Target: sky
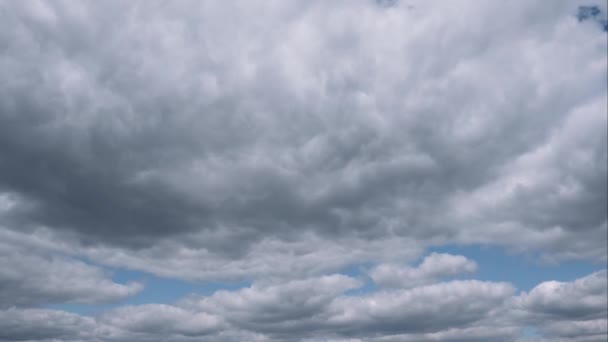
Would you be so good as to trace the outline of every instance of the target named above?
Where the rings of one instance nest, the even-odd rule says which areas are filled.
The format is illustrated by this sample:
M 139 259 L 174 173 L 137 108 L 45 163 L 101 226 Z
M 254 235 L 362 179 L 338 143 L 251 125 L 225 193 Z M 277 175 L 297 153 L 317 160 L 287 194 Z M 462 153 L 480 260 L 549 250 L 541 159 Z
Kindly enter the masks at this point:
M 59 342 L 247 341 L 258 342 L 432 342 L 604 342 L 608 337 L 608 117 L 608 11 L 606 2 L 569 0 L 541 1 L 420 0 L 50 1 L 0 1 L 0 341 Z

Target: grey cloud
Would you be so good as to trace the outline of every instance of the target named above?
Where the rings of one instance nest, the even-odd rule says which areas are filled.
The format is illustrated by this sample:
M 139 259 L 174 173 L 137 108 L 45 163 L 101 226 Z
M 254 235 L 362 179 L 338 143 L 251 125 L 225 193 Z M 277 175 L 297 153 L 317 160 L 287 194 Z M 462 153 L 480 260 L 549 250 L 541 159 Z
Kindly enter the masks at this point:
M 0 340 L 155 341 L 159 335 L 168 341 L 258 341 L 320 338 L 415 341 L 512 341 L 522 325 L 533 324 L 553 340 L 595 341 L 605 335 L 600 326 L 606 319 L 603 272 L 570 284 L 549 282 L 503 303 L 514 291 L 508 284 L 467 281 L 436 283 L 440 278 L 474 270 L 473 261 L 434 255 L 417 267 L 399 266 L 411 264 L 429 246 L 449 243 L 499 245 L 556 261 L 578 259 L 605 262 L 607 229 L 606 31 L 575 19 L 578 2 L 511 1 L 507 2 L 439 1 L 109 1 L 99 2 L 0 1 L 0 185 L 0 322 Z M 103 267 L 128 268 L 167 277 L 200 281 L 245 279 L 255 284 L 248 288 L 165 305 L 127 306 L 93 318 L 58 311 L 24 308 L 50 302 L 96 303 L 121 299 L 140 290 L 139 284 L 117 284 L 103 271 Z M 353 265 L 372 265 L 371 277 L 387 288 L 365 295 L 348 294 L 360 281 L 334 273 Z
M 160 339 L 168 341 L 236 341 L 244 339 L 255 341 L 294 341 L 326 337 L 355 336 L 374 338 L 393 335 L 402 337 L 406 340 L 430 340 L 437 335 L 453 341 L 469 336 L 472 340 L 501 336 L 507 332 L 500 328 L 494 333 L 484 332 L 482 327 L 469 326 L 481 318 L 481 313 L 489 310 L 512 293 L 512 288 L 506 284 L 474 282 L 454 282 L 357 298 L 344 295 L 345 291 L 361 285 L 356 279 L 341 275 L 331 275 L 323 277 L 294 281 L 283 284 L 255 284 L 251 287 L 233 292 L 221 291 L 208 297 L 189 297 L 173 305 L 160 305 L 156 304 L 122 307 L 108 311 L 95 318 L 83 317 L 54 310 L 10 309 L 0 314 L 10 318 L 4 321 L 4 338 L 8 340 L 49 340 L 55 338 L 60 340 L 123 341 L 152 341 Z M 468 303 L 457 319 L 451 311 Z M 428 300 L 433 300 L 437 306 L 427 306 Z M 432 310 L 436 320 L 427 319 Z M 39 329 L 35 328 L 42 320 L 46 323 Z M 398 320 L 402 323 L 399 328 L 394 324 Z M 389 314 L 393 321 L 385 321 Z M 360 330 L 364 326 L 372 330 Z M 50 329 L 41 329 L 48 325 Z
M 235 292 L 220 291 L 208 298 L 204 298 L 197 303 L 193 298 L 188 305 L 193 306 L 205 311 L 221 315 L 236 327 L 265 334 L 275 335 L 287 340 L 291 336 L 304 336 L 310 332 L 316 332 L 324 329 L 325 322 L 328 318 L 328 313 L 326 312 L 334 299 L 348 290 L 356 288 L 363 285 L 355 279 L 341 275 L 332 275 L 318 278 L 291 281 L 281 285 L 257 285 Z
M 29 309 L 22 310 L 13 308 L 4 311 L 0 311 L 0 341 L 79 341 L 90 340 L 96 328 L 95 321 L 90 318 L 86 318 L 78 315 L 55 310 Z
M 539 284 L 528 293 L 524 293 L 513 300 L 514 315 L 519 321 L 536 324 L 542 331 L 544 336 L 557 340 L 590 341 L 596 341 L 605 340 L 608 335 L 608 284 L 607 273 L 605 269 L 570 282 L 564 282 L 550 281 Z
M 149 304 L 136 307 L 122 307 L 105 314 L 101 318 L 101 322 L 114 327 L 122 329 L 126 329 L 134 333 L 139 333 L 147 335 L 172 335 L 195 336 L 202 336 L 214 334 L 223 328 L 223 318 L 203 313 L 190 312 L 174 306 L 157 304 Z
M 500 336 L 505 330 L 492 334 L 474 325 L 496 306 L 512 295 L 513 291 L 511 285 L 500 283 L 486 283 L 474 281 L 462 281 L 431 285 L 408 290 L 402 290 L 362 296 L 348 296 L 345 292 L 361 285 L 357 280 L 343 275 L 331 275 L 318 278 L 292 281 L 282 284 L 257 284 L 235 292 L 221 291 L 204 298 L 191 297 L 178 302 L 175 307 L 151 305 L 137 306 L 110 311 L 104 315 L 103 322 L 130 334 L 135 332 L 168 336 L 179 333 L 185 335 L 184 328 L 198 316 L 205 318 L 196 321 L 199 325 L 209 321 L 215 323 L 212 327 L 258 334 L 274 341 L 289 341 L 331 337 L 356 337 L 371 338 L 401 334 L 411 340 L 417 337 L 450 336 L 454 340 L 468 336 Z M 193 335 L 205 339 L 209 331 L 194 334 L 194 330 L 187 330 Z M 217 323 L 219 316 L 225 324 Z
M 545 337 L 537 339 L 521 339 L 521 341 L 543 341 L 547 338 L 557 341 L 598 341 L 606 337 L 606 309 L 600 305 L 602 300 L 600 286 L 605 284 L 602 271 L 569 283 L 544 282 L 528 293 L 514 296 L 514 289 L 510 284 L 463 280 L 438 283 L 406 289 L 396 289 L 355 296 L 348 294 L 348 290 L 362 286 L 361 282 L 353 278 L 337 274 L 280 283 L 257 284 L 235 291 L 220 291 L 207 297 L 189 296 L 171 305 L 152 304 L 120 307 L 93 318 L 51 310 L 27 309 L 10 309 L 0 312 L 2 332 L 0 339 L 44 341 L 55 339 L 63 341 L 154 341 L 160 339 L 173 342 L 208 341 L 315 341 L 320 339 L 345 342 L 366 341 L 383 342 L 394 341 L 518 341 L 524 326 L 537 326 Z M 582 310 L 580 302 L 587 303 Z
M 388 236 L 405 236 L 423 243 L 455 239 L 470 242 L 521 244 L 527 235 L 542 235 L 557 225 L 567 232 L 582 230 L 588 234 L 569 250 L 566 234 L 542 249 L 552 254 L 561 249 L 566 257 L 600 258 L 605 251 L 594 244 L 592 255 L 583 255 L 604 231 L 606 197 L 597 190 L 604 182 L 605 133 L 594 126 L 583 132 L 597 151 L 587 157 L 589 167 L 580 170 L 563 163 L 547 165 L 583 190 L 567 201 L 572 212 L 564 210 L 564 202 L 544 203 L 548 189 L 541 186 L 520 194 L 495 211 L 464 217 L 458 214 L 458 200 L 504 179 L 507 165 L 543 145 L 558 126 L 578 125 L 573 113 L 580 106 L 604 101 L 604 33 L 563 28 L 577 24 L 568 1 L 549 9 L 539 3 L 515 2 L 507 7 L 460 3 L 462 15 L 478 19 L 475 25 L 454 21 L 434 2 L 417 4 L 415 16 L 405 5 L 381 9 L 367 1 L 340 3 L 241 2 L 222 4 L 185 2 L 142 4 L 113 2 L 81 4 L 24 2 L 3 4 L 4 33 L 0 38 L 6 57 L 0 66 L 0 76 L 9 81 L 1 86 L 1 136 L 0 186 L 23 197 L 29 205 L 13 209 L 9 226 L 24 229 L 41 224 L 63 232 L 74 232 L 86 245 L 106 244 L 131 248 L 148 248 L 168 237 L 185 240 L 184 234 L 229 232 L 219 241 L 201 242 L 197 248 L 238 259 L 265 236 L 288 241 L 304 229 L 329 239 L 347 235 L 370 239 Z M 463 236 L 462 227 L 482 227 L 493 224 L 524 238 L 520 241 L 503 240 L 496 232 Z M 228 15 L 241 25 L 227 25 L 221 18 Z M 253 21 L 257 13 L 265 13 L 264 22 Z M 503 30 L 506 24 L 527 33 Z M 576 51 L 561 53 L 572 44 L 577 44 Z M 564 71 L 563 65 L 577 65 L 576 70 Z M 443 58 L 427 58 L 432 50 Z M 596 105 L 593 114 L 605 108 Z
M 361 286 L 353 279 L 345 276 L 336 275 L 312 279 L 295 281 L 280 285 L 255 286 L 235 292 L 219 292 L 210 297 L 198 300 L 194 297 L 181 305 L 223 316 L 235 327 L 268 335 L 279 340 L 287 340 L 336 336 L 374 337 L 407 334 L 411 337 L 419 334 L 466 328 L 477 322 L 511 296 L 513 289 L 510 285 L 502 283 L 486 283 L 475 281 L 457 281 L 408 289 L 356 296 L 344 295 L 345 291 Z
M 586 341 L 600 341 L 605 340 L 608 335 L 608 320 L 604 318 L 602 319 L 598 319 L 582 321 L 552 322 L 543 325 L 543 330 L 547 336 L 552 336 L 556 338 L 570 339 Z
M 460 231 L 467 240 L 487 237 L 490 241 L 500 237 L 505 240 L 536 246 L 551 252 L 555 258 L 587 258 L 606 261 L 606 243 L 600 236 L 606 232 L 606 192 L 597 190 L 607 188 L 607 163 L 606 98 L 604 97 L 576 109 L 554 132 L 547 141 L 531 151 L 520 156 L 505 166 L 496 180 L 465 195 L 454 196 L 453 203 L 455 221 L 465 223 L 474 218 L 477 224 L 486 224 L 482 229 L 472 229 Z M 542 228 L 535 232 L 525 233 L 530 226 Z M 598 237 L 592 242 L 590 236 Z
M 14 241 L 12 236 L 0 233 L 1 240 L 0 245 L 0 308 L 28 306 L 56 303 L 83 303 L 88 304 L 110 302 L 115 302 L 137 293 L 143 288 L 142 284 L 133 282 L 126 284 L 121 284 L 113 282 L 109 275 L 100 268 L 48 250 L 27 248 L 27 243 L 22 244 L 18 241 Z
M 496 342 L 509 341 L 513 341 L 519 333 L 521 329 L 510 327 L 484 326 L 477 326 L 465 328 L 452 328 L 439 332 L 415 334 L 401 334 L 372 338 L 360 339 L 356 338 L 352 339 L 336 339 L 335 342 L 358 342 L 369 341 L 378 342 L 419 341 L 424 342 L 429 341 L 437 341 L 464 342 L 468 341 L 481 342 L 488 342 L 492 341 Z
M 35 309 L 18 309 L 12 308 L 0 312 L 0 341 L 27 341 L 48 342 L 69 341 L 90 342 L 151 342 L 160 340 L 172 342 L 219 341 L 223 342 L 252 341 L 269 341 L 264 336 L 235 329 L 227 329 L 214 317 L 201 313 L 187 312 L 179 307 L 158 305 L 144 305 L 137 307 L 124 307 L 97 317 L 88 317 L 57 310 Z M 226 330 L 218 330 L 219 326 Z
M 607 271 L 599 271 L 588 276 L 578 279 L 573 282 L 562 282 L 552 281 L 544 282 L 535 287 L 528 293 L 522 295 L 518 300 L 518 306 L 530 313 L 545 316 L 568 319 L 569 318 L 576 318 L 580 319 L 601 317 L 606 315 L 608 303 Z
M 345 330 L 360 334 L 374 334 L 386 335 L 402 333 L 438 332 L 453 327 L 467 326 L 487 316 L 495 307 L 499 306 L 512 295 L 514 290 L 511 285 L 503 283 L 491 283 L 475 281 L 454 281 L 445 283 L 435 284 L 411 289 L 377 293 L 366 296 L 350 297 L 343 297 L 336 300 L 332 309 L 333 314 L 329 321 Z
M 397 259 L 403 261 L 414 260 L 422 251 L 420 246 L 406 238 L 389 238 L 369 240 L 356 237 L 349 237 L 326 239 L 312 233 L 293 234 L 289 241 L 271 237 L 263 238 L 252 246 L 239 258 L 218 255 L 199 246 L 217 239 L 223 240 L 222 236 L 201 233 L 189 236 L 189 242 L 163 241 L 150 248 L 142 249 L 134 252 L 112 247 L 89 247 L 79 250 L 83 255 L 107 265 L 137 269 L 167 277 L 203 281 L 207 280 L 274 279 L 298 279 L 327 273 L 369 260 L 380 262 L 387 262 Z

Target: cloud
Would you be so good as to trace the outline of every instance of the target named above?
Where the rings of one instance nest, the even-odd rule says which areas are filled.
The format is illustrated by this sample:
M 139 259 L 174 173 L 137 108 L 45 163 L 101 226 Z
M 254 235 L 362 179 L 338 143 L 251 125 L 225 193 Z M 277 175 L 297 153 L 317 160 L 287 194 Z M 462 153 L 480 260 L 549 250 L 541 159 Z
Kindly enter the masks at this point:
M 607 275 L 606 271 L 599 271 L 585 277 L 578 279 L 573 282 L 566 282 L 550 281 L 541 283 L 529 292 L 520 296 L 518 305 L 529 312 L 537 314 L 565 318 L 576 318 L 595 317 L 598 315 L 605 315 L 607 311 L 606 307 L 608 303 L 606 297 L 607 291 Z
M 608 331 L 608 287 L 606 270 L 602 270 L 570 282 L 547 281 L 538 285 L 528 293 L 524 293 L 514 299 L 513 305 L 516 316 L 522 321 L 535 323 L 540 327 L 546 336 L 558 339 L 571 339 L 575 341 L 598 341 L 606 338 Z
M 473 341 L 478 342 L 501 341 L 513 341 L 514 337 L 518 335 L 520 329 L 509 327 L 481 326 L 465 328 L 460 329 L 458 328 L 447 329 L 441 332 L 412 334 L 399 334 L 374 338 L 358 339 L 336 339 L 335 342 L 360 342 L 364 341 L 383 342 L 412 341 L 443 341 L 458 342 Z
M 114 282 L 109 275 L 103 269 L 63 255 L 39 248 L 35 249 L 28 248 L 27 242 L 15 240 L 21 236 L 6 232 L 0 230 L 0 309 L 15 306 L 21 307 L 57 303 L 83 303 L 88 304 L 110 302 L 115 302 L 140 292 L 144 288 L 142 284 L 134 282 L 123 284 Z
M 168 341 L 216 341 L 320 339 L 390 341 L 513 341 L 524 325 L 537 325 L 543 338 L 593 340 L 604 337 L 605 301 L 601 272 L 571 283 L 544 282 L 530 292 L 515 296 L 512 284 L 452 279 L 475 272 L 476 262 L 460 256 L 432 254 L 413 267 L 429 248 L 449 244 L 499 246 L 556 264 L 568 260 L 604 264 L 607 259 L 607 96 L 606 33 L 596 20 L 605 19 L 606 5 L 599 4 L 592 20 L 578 20 L 580 1 L 484 3 L 469 1 L 229 1 L 113 1 L 77 3 L 62 0 L 0 2 L 0 201 L 0 305 L 4 340 L 153 341 L 160 335 Z M 141 284 L 113 282 L 110 269 L 125 269 L 196 282 L 239 280 L 252 284 L 247 288 L 185 299 L 177 303 L 123 306 L 93 318 L 39 308 L 47 303 L 113 303 L 143 290 Z M 379 287 L 366 293 L 365 279 L 338 274 L 354 267 L 366 271 Z
M 514 290 L 511 285 L 504 283 L 489 283 L 472 281 L 456 281 L 391 292 L 382 292 L 368 296 L 339 298 L 336 302 L 334 308 L 334 314 L 329 321 L 348 330 L 362 334 L 375 334 L 386 335 L 402 333 L 438 332 L 449 328 L 469 325 L 487 316 L 494 307 L 498 306 L 512 294 Z
M 96 328 L 94 319 L 83 317 L 78 315 L 55 310 L 33 309 L 18 309 L 12 308 L 0 312 L 0 341 L 77 341 L 90 340 Z
M 9 82 L 2 84 L 0 187 L 24 199 L 9 215 L 13 230 L 42 225 L 59 232 L 74 234 L 88 245 L 108 244 L 122 249 L 127 254 L 154 247 L 169 237 L 176 245 L 188 245 L 188 236 L 202 234 L 195 247 L 221 257 L 240 258 L 266 237 L 288 242 L 305 231 L 324 239 L 348 237 L 370 240 L 402 236 L 423 244 L 449 240 L 528 246 L 564 258 L 602 259 L 606 250 L 596 243 L 606 230 L 605 193 L 599 190 L 605 182 L 605 103 L 605 33 L 578 24 L 574 5 L 562 1 L 550 9 L 539 3 L 515 2 L 506 7 L 460 2 L 460 16 L 444 16 L 441 2 L 419 3 L 412 9 L 401 2 L 387 8 L 370 3 L 271 3 L 159 3 L 145 6 L 129 3 L 83 4 L 23 2 L 3 4 L 5 33 L 0 39 L 9 53 L 0 65 L 0 75 Z M 553 194 L 548 181 L 531 179 L 518 188 L 521 170 L 548 173 L 563 191 Z M 507 197 L 492 208 L 476 198 L 495 188 L 507 188 Z M 556 151 L 537 163 L 525 161 L 543 150 Z M 567 244 L 572 231 L 585 231 L 576 245 Z M 575 163 L 558 162 L 563 153 L 579 157 Z M 222 17 L 228 15 L 241 24 L 227 27 Z M 251 20 L 264 12 L 264 22 Z M 581 137 L 571 144 L 571 131 Z
M 86 330 L 94 337 L 102 341 L 147 341 L 161 338 L 168 341 L 209 340 L 221 340 L 240 335 L 260 336 L 272 341 L 302 340 L 308 337 L 319 338 L 325 334 L 332 336 L 386 336 L 400 334 L 408 338 L 437 334 L 448 336 L 470 336 L 482 333 L 479 329 L 471 326 L 512 294 L 513 290 L 510 285 L 501 283 L 486 283 L 475 281 L 458 281 L 356 297 L 345 295 L 346 291 L 363 285 L 356 279 L 342 275 L 329 275 L 323 277 L 292 281 L 282 284 L 255 284 L 250 287 L 235 291 L 220 291 L 208 297 L 187 297 L 173 305 L 152 304 L 122 307 L 108 311 L 95 319 L 49 310 L 22 310 L 10 309 L 3 314 L 13 316 L 14 326 L 21 325 L 25 336 L 42 315 L 50 320 L 61 319 L 56 328 L 59 333 L 67 335 L 69 331 L 79 331 L 79 326 L 93 325 Z M 6 333 L 11 337 L 17 333 Z
M 387 264 L 382 264 L 373 268 L 370 272 L 370 276 L 376 284 L 385 287 L 390 287 L 405 288 L 428 284 L 436 282 L 439 278 L 458 275 L 464 273 L 470 273 L 476 271 L 477 265 L 474 261 L 462 256 L 438 253 L 432 253 L 424 258 L 418 267 L 412 267 Z
M 504 329 L 490 334 L 473 325 L 513 293 L 513 288 L 509 284 L 472 281 L 457 281 L 358 297 L 349 296 L 344 292 L 361 285 L 356 279 L 342 275 L 331 275 L 293 281 L 282 284 L 255 284 L 250 287 L 235 291 L 220 291 L 208 297 L 187 297 L 173 305 L 160 305 L 154 304 L 122 307 L 106 312 L 95 320 L 98 340 L 116 340 L 147 341 L 161 338 L 168 341 L 209 340 L 230 340 L 231 336 L 248 335 L 274 341 L 304 340 L 308 338 L 360 336 L 377 337 L 401 334 L 408 339 L 435 335 L 448 336 L 498 336 L 505 333 Z
M 291 281 L 283 284 L 263 285 L 257 285 L 235 292 L 221 291 L 208 298 L 202 298 L 198 303 L 195 299 L 187 305 L 197 307 L 202 310 L 220 315 L 236 327 L 264 334 L 275 334 L 286 339 L 290 336 L 298 336 L 305 335 L 310 331 L 314 332 L 322 329 L 328 317 L 327 311 L 333 300 L 346 291 L 361 286 L 357 280 L 343 275 L 331 275 L 318 278 Z
M 158 304 L 149 304 L 135 307 L 122 307 L 105 314 L 102 316 L 101 321 L 112 326 L 123 329 L 127 329 L 135 333 L 141 333 L 153 336 L 156 335 L 170 335 L 174 334 L 188 336 L 205 336 L 216 332 L 222 328 L 222 318 L 204 313 L 193 313 L 174 306 Z
M 271 279 L 275 278 L 290 279 L 302 278 L 329 273 L 366 260 L 373 260 L 380 262 L 398 259 L 405 261 L 414 259 L 422 252 L 420 246 L 416 246 L 409 238 L 379 238 L 371 241 L 353 237 L 326 239 L 311 233 L 294 233 L 289 241 L 273 237 L 265 237 L 244 251 L 238 258 L 232 255 L 220 255 L 199 247 L 216 239 L 223 240 L 225 237 L 212 234 L 194 234 L 189 236 L 189 241 L 162 241 L 149 248 L 134 251 L 104 246 L 89 247 L 81 249 L 81 253 L 92 259 L 107 265 L 137 269 L 167 277 L 203 281 L 214 280 Z M 224 243 L 232 241 L 228 238 Z
M 419 287 L 356 296 L 346 294 L 347 290 L 358 288 L 362 284 L 352 278 L 340 274 L 271 285 L 257 285 L 234 292 L 220 291 L 209 297 L 187 299 L 180 304 L 192 310 L 200 310 L 224 317 L 233 327 L 269 336 L 277 340 L 300 340 L 305 338 L 340 337 L 356 336 L 368 338 L 401 334 L 410 338 L 426 333 L 467 334 L 466 330 L 511 296 L 513 289 L 508 283 L 487 283 L 476 281 L 456 281 Z M 456 331 L 445 332 L 451 328 Z
M 313 341 L 321 338 L 338 341 L 515 341 L 524 327 L 537 327 L 547 338 L 551 337 L 558 341 L 598 341 L 606 336 L 605 271 L 600 271 L 571 282 L 543 282 L 528 293 L 516 294 L 513 286 L 507 283 L 485 282 L 474 280 L 456 280 L 402 289 L 393 289 L 357 295 L 349 294 L 349 290 L 362 286 L 361 281 L 348 276 L 337 274 L 278 283 L 255 283 L 248 287 L 233 291 L 222 290 L 207 296 L 188 296 L 172 304 L 152 304 L 125 306 L 109 310 L 94 318 L 52 310 L 10 308 L 0 312 L 2 332 L 0 339 L 45 341 L 54 338 L 62 340 L 127 341 L 237 341 L 245 339 L 255 341 Z
M 559 339 L 572 339 L 575 341 L 600 341 L 605 338 L 608 333 L 608 321 L 605 317 L 604 319 L 598 319 L 582 321 L 576 321 L 556 322 L 548 323 L 543 326 L 543 330 L 547 336 L 553 336 Z
M 465 195 L 455 197 L 454 205 L 458 207 L 456 219 L 460 221 L 473 217 L 486 224 L 484 232 L 473 229 L 461 232 L 466 238 L 475 240 L 484 235 L 491 241 L 500 236 L 505 240 L 515 242 L 527 238 L 526 248 L 532 245 L 542 250 L 548 250 L 554 258 L 584 258 L 606 260 L 606 245 L 600 237 L 606 230 L 606 192 L 597 190 L 606 188 L 606 166 L 608 162 L 606 148 L 606 98 L 601 98 L 577 109 L 558 127 L 545 143 L 517 158 L 503 168 L 501 178 Z M 535 232 L 524 233 L 531 226 L 544 228 Z M 586 239 L 597 235 L 595 242 Z M 522 234 L 510 234 L 518 231 Z

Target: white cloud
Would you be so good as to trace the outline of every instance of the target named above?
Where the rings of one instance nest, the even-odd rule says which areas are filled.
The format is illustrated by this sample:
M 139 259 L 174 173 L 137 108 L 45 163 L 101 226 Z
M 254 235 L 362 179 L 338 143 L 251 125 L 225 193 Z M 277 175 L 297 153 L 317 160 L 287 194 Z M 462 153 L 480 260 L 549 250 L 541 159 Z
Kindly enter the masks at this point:
M 605 340 L 608 332 L 608 294 L 607 271 L 602 270 L 570 282 L 547 281 L 536 286 L 530 292 L 521 294 L 513 299 L 512 308 L 515 319 L 524 323 L 537 325 L 546 337 L 559 341 L 563 340 L 582 341 L 596 341 Z
M 413 267 L 390 264 L 381 264 L 370 270 L 370 276 L 376 284 L 385 287 L 402 288 L 406 288 L 433 283 L 442 278 L 476 271 L 477 265 L 474 260 L 470 260 L 463 256 L 437 253 L 432 253 L 424 258 L 418 267 Z
M 518 299 L 517 306 L 532 314 L 561 318 L 591 318 L 599 316 L 606 315 L 608 303 L 607 292 L 608 294 L 607 279 L 607 275 L 606 271 L 600 271 L 571 282 L 567 282 L 549 281 L 539 284 L 528 293 L 522 294 Z

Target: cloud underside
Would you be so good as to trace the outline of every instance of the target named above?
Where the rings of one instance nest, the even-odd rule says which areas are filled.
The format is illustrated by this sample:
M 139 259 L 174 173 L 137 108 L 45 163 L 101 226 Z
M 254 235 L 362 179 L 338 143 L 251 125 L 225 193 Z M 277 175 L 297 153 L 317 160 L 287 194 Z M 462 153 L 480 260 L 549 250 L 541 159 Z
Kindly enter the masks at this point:
M 568 283 L 546 281 L 521 294 L 511 284 L 473 280 L 478 263 L 462 256 L 425 252 L 432 247 L 447 245 L 492 245 L 547 262 L 579 261 L 605 264 L 607 260 L 607 35 L 599 25 L 608 11 L 599 3 L 590 21 L 577 19 L 577 1 L 511 1 L 507 3 L 462 1 L 267 1 L 131 1 L 75 2 L 11 1 L 0 5 L 0 341 L 157 341 L 280 341 L 512 341 L 517 340 L 598 341 L 606 339 L 606 273 L 602 271 Z M 117 307 L 93 317 L 49 309 L 47 305 L 115 303 L 146 290 L 143 283 L 114 281 L 110 269 L 126 269 L 187 281 L 245 281 L 253 285 L 236 291 L 220 291 L 206 297 L 188 297 L 176 303 Z M 354 265 L 367 265 L 361 277 L 340 274 Z M 373 282 L 375 291 L 358 291 Z

